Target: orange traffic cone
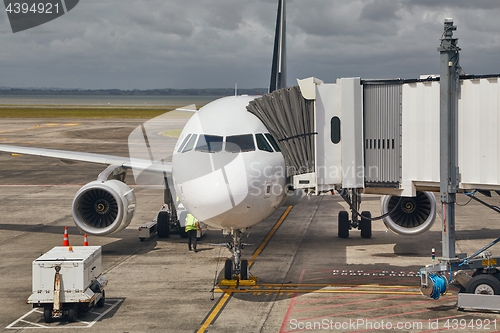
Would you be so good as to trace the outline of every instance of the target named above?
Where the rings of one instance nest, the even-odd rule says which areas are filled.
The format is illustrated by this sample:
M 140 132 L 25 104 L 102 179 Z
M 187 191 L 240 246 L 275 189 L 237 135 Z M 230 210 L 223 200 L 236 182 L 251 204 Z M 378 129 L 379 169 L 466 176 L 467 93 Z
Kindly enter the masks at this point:
M 63 243 L 62 246 L 70 246 L 69 242 L 68 233 L 68 228 L 69 227 L 65 226 L 64 235 Z
M 87 234 L 84 234 L 84 237 L 83 246 L 87 246 L 89 245 L 88 243 L 88 239 Z

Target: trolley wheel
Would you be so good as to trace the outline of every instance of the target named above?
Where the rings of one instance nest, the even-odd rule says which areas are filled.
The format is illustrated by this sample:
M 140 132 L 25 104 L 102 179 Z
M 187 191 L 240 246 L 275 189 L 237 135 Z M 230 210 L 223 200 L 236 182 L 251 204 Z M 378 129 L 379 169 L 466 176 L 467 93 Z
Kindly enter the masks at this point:
M 361 214 L 360 228 L 361 232 L 361 237 L 367 239 L 372 237 L 372 221 L 368 218 L 371 218 L 371 213 L 368 211 L 363 211 Z
M 349 220 L 349 215 L 347 211 L 340 211 L 338 215 L 338 237 L 341 238 L 348 238 L 349 236 L 350 225 Z
M 68 309 L 68 322 L 75 322 L 77 319 L 77 314 L 78 310 L 77 305 L 76 303 L 71 303 L 73 304 L 69 304 Z
M 100 308 L 104 307 L 105 301 L 105 291 L 103 290 L 100 292 L 102 293 L 101 297 L 97 303 L 96 302 L 96 307 L 99 308 Z
M 468 284 L 466 288 L 467 293 L 475 294 L 496 295 L 500 295 L 500 281 L 494 277 L 488 274 L 481 274 L 472 278 Z
M 46 323 L 51 323 L 53 318 L 52 317 L 52 306 L 47 305 L 45 306 L 44 307 L 44 316 L 43 316 L 45 324 Z
M 232 278 L 232 260 L 228 259 L 227 258 L 225 262 L 224 273 L 224 279 L 229 280 L 233 279 Z
M 243 280 L 247 280 L 248 278 L 248 260 L 242 260 L 241 263 L 241 267 L 240 278 Z
M 161 211 L 158 213 L 157 220 L 157 229 L 158 237 L 161 238 L 168 238 L 170 234 L 170 228 L 169 224 L 170 220 L 170 216 L 169 212 L 165 211 Z

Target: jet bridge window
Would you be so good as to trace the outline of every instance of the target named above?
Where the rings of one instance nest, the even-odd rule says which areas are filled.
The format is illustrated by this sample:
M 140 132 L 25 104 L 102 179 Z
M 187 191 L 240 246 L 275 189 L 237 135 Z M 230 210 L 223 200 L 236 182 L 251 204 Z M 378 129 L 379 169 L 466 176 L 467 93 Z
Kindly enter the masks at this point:
M 337 144 L 340 142 L 341 138 L 341 125 L 340 118 L 336 117 L 331 118 L 331 142 L 335 144 Z
M 268 140 L 271 144 L 276 152 L 281 152 L 281 151 L 277 143 L 274 138 L 273 138 L 271 134 L 267 133 L 265 135 Z
M 196 141 L 197 137 L 197 135 L 195 134 L 191 136 L 191 137 L 184 148 L 182 149 L 182 153 L 187 152 L 192 150 Z
M 222 148 L 223 137 L 219 136 L 209 135 L 200 135 L 200 136 L 195 149 L 196 151 L 207 152 L 212 153 L 219 152 L 223 149 Z
M 259 150 L 270 152 L 273 152 L 273 149 L 269 143 L 265 138 L 264 135 L 259 133 L 260 134 L 256 134 L 256 136 L 257 146 Z
M 226 144 L 225 149 L 227 152 L 234 153 L 254 151 L 255 150 L 255 146 L 252 134 L 246 134 L 244 135 L 228 136 L 226 139 Z

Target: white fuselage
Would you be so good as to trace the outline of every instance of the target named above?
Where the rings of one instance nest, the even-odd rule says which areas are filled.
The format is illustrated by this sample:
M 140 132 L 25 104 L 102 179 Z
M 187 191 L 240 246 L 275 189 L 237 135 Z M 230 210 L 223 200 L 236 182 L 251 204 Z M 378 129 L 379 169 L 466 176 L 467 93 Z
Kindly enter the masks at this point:
M 286 184 L 285 161 L 275 142 L 262 122 L 245 108 L 256 96 L 235 96 L 222 98 L 208 104 L 195 113 L 185 126 L 175 147 L 172 159 L 172 173 L 176 194 L 186 209 L 198 219 L 211 227 L 225 229 L 244 229 L 261 222 L 281 206 L 287 196 Z

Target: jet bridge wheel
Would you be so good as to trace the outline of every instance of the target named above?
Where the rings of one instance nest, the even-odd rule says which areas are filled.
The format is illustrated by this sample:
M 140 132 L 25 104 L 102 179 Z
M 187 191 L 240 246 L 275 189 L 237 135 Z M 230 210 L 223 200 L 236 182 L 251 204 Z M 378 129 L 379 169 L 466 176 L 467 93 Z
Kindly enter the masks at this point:
M 169 224 L 170 220 L 170 216 L 169 212 L 165 211 L 161 211 L 158 213 L 157 220 L 157 229 L 158 237 L 161 238 L 168 238 L 170 234 L 170 228 Z
M 372 221 L 370 220 L 371 216 L 371 212 L 367 211 L 363 211 L 361 214 L 360 228 L 361 232 L 361 237 L 367 239 L 372 237 Z
M 232 260 L 228 259 L 227 258 L 225 262 L 224 273 L 224 279 L 226 280 L 230 280 L 233 278 L 232 275 Z
M 338 237 L 341 238 L 348 238 L 349 236 L 350 224 L 349 219 L 349 215 L 347 211 L 340 211 L 338 215 Z
M 472 278 L 468 284 L 466 288 L 467 293 L 475 294 L 496 295 L 500 295 L 500 281 L 496 278 L 491 275 L 487 274 L 479 274 Z

